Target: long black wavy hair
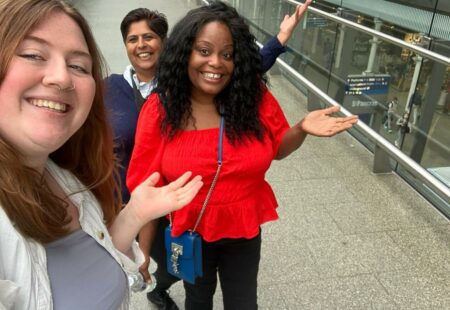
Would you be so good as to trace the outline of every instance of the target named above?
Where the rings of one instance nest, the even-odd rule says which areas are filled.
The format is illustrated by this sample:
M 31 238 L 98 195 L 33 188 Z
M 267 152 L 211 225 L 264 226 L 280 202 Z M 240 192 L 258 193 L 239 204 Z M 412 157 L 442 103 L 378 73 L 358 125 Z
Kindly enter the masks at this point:
M 216 109 L 219 113 L 219 106 L 223 104 L 224 110 L 226 135 L 230 142 L 234 144 L 244 141 L 244 137 L 262 139 L 264 129 L 259 117 L 259 107 L 266 83 L 266 79 L 262 71 L 260 54 L 255 38 L 250 32 L 249 27 L 235 9 L 222 2 L 218 1 L 210 5 L 191 10 L 174 27 L 166 43 L 164 50 L 161 54 L 156 75 L 158 85 L 155 91 L 159 96 L 163 104 L 164 114 L 161 126 L 162 133 L 170 139 L 179 131 L 192 115 L 191 100 L 191 84 L 188 74 L 188 65 L 194 41 L 200 30 L 207 24 L 213 22 L 221 22 L 228 26 L 233 40 L 234 51 L 233 55 L 234 69 L 230 82 L 215 98 Z

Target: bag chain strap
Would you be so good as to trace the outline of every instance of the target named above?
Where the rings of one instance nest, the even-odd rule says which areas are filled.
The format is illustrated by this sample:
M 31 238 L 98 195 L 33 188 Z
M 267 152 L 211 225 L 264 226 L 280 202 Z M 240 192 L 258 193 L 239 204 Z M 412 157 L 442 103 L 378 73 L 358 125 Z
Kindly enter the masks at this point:
M 220 121 L 219 133 L 218 152 L 218 166 L 210 188 L 208 192 L 196 222 L 193 229 L 189 231 L 191 234 L 196 231 L 207 205 L 211 197 L 213 191 L 217 182 L 221 169 L 222 165 L 222 145 L 223 141 L 224 119 L 224 115 L 223 107 L 221 104 L 220 109 L 221 118 Z M 172 228 L 172 217 L 170 212 L 169 217 L 170 225 Z

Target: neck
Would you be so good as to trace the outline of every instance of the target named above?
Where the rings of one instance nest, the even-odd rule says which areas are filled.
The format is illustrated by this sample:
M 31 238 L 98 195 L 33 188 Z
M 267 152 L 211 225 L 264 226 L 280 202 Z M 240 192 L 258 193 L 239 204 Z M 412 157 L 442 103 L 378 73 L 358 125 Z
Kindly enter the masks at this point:
M 37 171 L 42 174 L 45 170 L 45 168 L 47 164 L 48 156 L 42 158 L 37 156 L 35 158 L 34 156 L 31 158 L 23 158 L 25 167 L 26 166 L 34 169 Z
M 196 94 L 194 91 L 191 95 L 191 98 L 190 98 L 192 105 L 207 106 L 215 106 L 215 96 L 202 95 Z
M 153 69 L 152 70 L 144 71 L 145 72 L 140 72 L 136 70 L 136 74 L 139 81 L 147 83 L 153 80 L 155 76 L 155 73 Z

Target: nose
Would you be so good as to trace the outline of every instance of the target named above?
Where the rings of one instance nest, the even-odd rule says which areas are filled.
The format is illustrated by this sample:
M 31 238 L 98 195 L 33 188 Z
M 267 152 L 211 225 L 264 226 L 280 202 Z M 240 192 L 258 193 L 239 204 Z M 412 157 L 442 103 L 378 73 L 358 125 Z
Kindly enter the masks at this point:
M 222 62 L 221 58 L 219 54 L 211 54 L 209 58 L 208 64 L 212 67 L 214 67 L 216 68 L 221 66 Z
M 138 47 L 141 48 L 145 47 L 145 41 L 143 37 L 141 35 L 138 39 Z
M 44 78 L 43 79 L 43 85 L 50 87 L 54 87 L 60 90 L 68 89 L 73 87 L 73 83 L 72 78 L 68 65 L 64 59 L 49 61 L 48 62 Z

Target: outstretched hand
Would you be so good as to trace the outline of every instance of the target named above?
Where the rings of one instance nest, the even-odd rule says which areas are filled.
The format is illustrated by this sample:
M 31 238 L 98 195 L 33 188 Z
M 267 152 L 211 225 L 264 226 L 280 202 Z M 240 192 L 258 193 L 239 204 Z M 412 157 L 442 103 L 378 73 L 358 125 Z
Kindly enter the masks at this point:
M 293 32 L 297 26 L 300 20 L 306 11 L 309 6 L 312 2 L 312 0 L 306 0 L 303 5 L 298 5 L 296 8 L 295 12 L 291 15 L 286 15 L 280 25 L 280 30 L 277 36 L 279 41 L 283 45 L 285 45 L 292 35 Z
M 354 115 L 346 117 L 334 117 L 330 115 L 337 112 L 341 109 L 338 107 L 334 106 L 331 107 L 311 112 L 301 121 L 299 125 L 304 132 L 311 135 L 322 137 L 330 137 L 335 135 L 350 128 L 358 121 L 358 117 Z
M 191 202 L 202 186 L 203 184 L 200 176 L 196 176 L 188 182 L 192 174 L 191 172 L 187 172 L 174 181 L 163 187 L 155 187 L 160 178 L 160 174 L 156 172 L 151 175 L 132 192 L 129 205 L 132 205 L 135 211 L 136 220 L 142 223 L 146 223 L 153 219 L 158 218 L 181 208 Z

